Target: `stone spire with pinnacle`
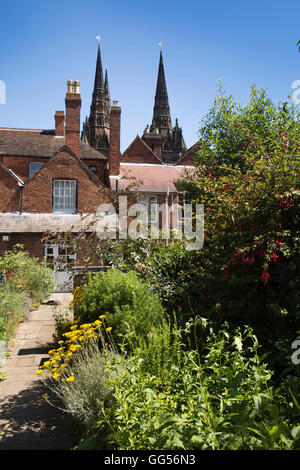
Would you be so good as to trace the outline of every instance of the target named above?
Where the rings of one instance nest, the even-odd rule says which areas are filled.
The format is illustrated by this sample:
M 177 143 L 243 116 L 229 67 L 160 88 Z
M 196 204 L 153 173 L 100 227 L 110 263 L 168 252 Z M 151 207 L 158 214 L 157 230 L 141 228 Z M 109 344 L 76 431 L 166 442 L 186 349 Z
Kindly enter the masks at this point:
M 105 75 L 105 82 L 103 79 L 103 74 L 100 44 L 100 36 L 98 36 L 98 49 L 96 67 L 93 93 L 92 96 L 92 102 L 90 108 L 90 114 L 88 119 L 87 117 L 83 126 L 82 139 L 87 142 L 94 148 L 104 154 L 108 156 L 109 148 L 110 126 L 110 97 L 107 73 Z
M 159 42 L 160 50 L 160 56 L 157 81 L 154 106 L 153 113 L 153 117 L 151 126 L 146 128 L 142 137 L 145 142 L 154 152 L 163 163 L 175 164 L 182 154 L 187 149 L 183 138 L 182 131 L 178 124 L 177 118 L 175 128 L 172 128 L 172 124 L 167 89 L 165 75 L 162 52 L 162 44 Z
M 172 125 L 169 105 L 167 89 L 163 62 L 162 49 L 160 51 L 160 57 L 158 73 L 156 90 L 154 107 L 152 124 L 150 128 L 150 132 L 157 128 L 162 136 L 168 135 L 168 131 L 172 131 Z

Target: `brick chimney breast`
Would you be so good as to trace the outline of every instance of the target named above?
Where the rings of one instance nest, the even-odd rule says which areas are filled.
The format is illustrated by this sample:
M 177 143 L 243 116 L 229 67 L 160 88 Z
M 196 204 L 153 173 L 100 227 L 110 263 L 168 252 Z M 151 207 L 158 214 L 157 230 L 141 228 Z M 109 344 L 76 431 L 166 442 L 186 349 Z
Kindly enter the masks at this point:
M 121 109 L 119 105 L 118 101 L 113 101 L 113 105 L 111 106 L 110 119 L 110 136 L 109 159 L 109 176 L 118 176 L 120 172 L 120 141 L 121 119 Z
M 56 111 L 55 114 L 54 119 L 55 117 L 55 136 L 59 137 L 63 137 L 64 135 L 65 117 L 64 111 Z
M 80 119 L 81 99 L 79 85 L 80 87 L 79 81 L 68 80 L 67 85 L 67 91 L 65 100 L 66 108 L 65 142 L 67 146 L 68 145 L 79 158 L 80 156 Z

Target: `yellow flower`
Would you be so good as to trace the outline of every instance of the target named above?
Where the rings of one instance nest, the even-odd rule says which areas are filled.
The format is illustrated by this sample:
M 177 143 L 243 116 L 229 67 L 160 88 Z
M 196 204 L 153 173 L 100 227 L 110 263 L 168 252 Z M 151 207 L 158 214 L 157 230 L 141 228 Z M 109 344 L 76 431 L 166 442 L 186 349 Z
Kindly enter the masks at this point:
M 71 345 L 70 347 L 70 351 L 75 352 L 76 350 L 81 348 L 83 346 L 79 345 Z
M 54 373 L 53 378 L 53 379 L 57 379 L 60 375 L 59 373 Z
M 70 329 L 71 331 L 72 329 L 72 331 L 77 329 L 77 325 L 73 325 Z
M 103 323 L 99 320 L 97 320 L 92 324 L 98 326 L 102 324 Z
M 74 381 L 74 377 L 72 376 L 71 376 L 67 378 L 66 381 L 67 382 L 73 382 Z
M 49 353 L 47 354 L 51 355 L 55 353 L 57 351 L 54 349 L 47 352 Z
M 112 329 L 112 327 L 109 327 L 105 329 L 107 330 L 105 331 L 110 332 Z
M 106 315 L 103 315 L 99 316 L 99 319 L 102 319 L 106 317 Z
M 68 366 L 66 365 L 68 364 L 61 364 L 60 369 L 62 369 Z
M 47 361 L 45 362 L 44 362 L 43 366 L 46 367 L 48 367 L 51 363 L 51 361 Z
M 39 370 L 35 372 L 36 375 L 40 375 L 44 372 L 41 370 Z
M 46 393 L 42 395 L 42 398 L 46 399 L 48 396 L 48 394 Z

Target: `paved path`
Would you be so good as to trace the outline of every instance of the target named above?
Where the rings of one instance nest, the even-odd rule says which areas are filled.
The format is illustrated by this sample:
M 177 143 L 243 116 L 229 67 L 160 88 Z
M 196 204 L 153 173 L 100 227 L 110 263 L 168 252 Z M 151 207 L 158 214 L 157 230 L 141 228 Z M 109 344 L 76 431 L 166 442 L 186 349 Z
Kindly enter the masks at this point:
M 18 326 L 14 343 L 14 346 L 9 349 L 10 355 L 0 370 L 7 373 L 7 380 L 0 382 L 0 450 L 68 450 L 74 445 L 72 433 L 72 425 L 69 417 L 49 404 L 42 397 L 42 393 L 51 393 L 45 387 L 39 376 L 35 374 L 42 360 L 47 357 L 47 352 L 52 347 L 54 330 L 53 307 L 44 304 L 37 310 L 30 312 L 29 318 Z M 71 294 L 53 294 L 50 299 L 59 300 L 64 305 L 68 305 L 72 297 Z

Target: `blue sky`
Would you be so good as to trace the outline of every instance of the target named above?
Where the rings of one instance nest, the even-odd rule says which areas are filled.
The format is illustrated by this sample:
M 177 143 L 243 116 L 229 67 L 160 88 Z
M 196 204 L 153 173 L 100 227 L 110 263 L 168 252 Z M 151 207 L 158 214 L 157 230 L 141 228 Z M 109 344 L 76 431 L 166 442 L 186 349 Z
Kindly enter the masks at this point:
M 0 105 L 0 127 L 41 128 L 54 128 L 54 110 L 63 110 L 67 79 L 79 80 L 81 84 L 82 106 L 82 121 L 89 112 L 95 69 L 98 33 L 102 36 L 102 64 L 108 67 L 111 98 L 118 100 L 122 109 L 121 151 L 125 150 L 137 134 L 141 135 L 147 123 L 151 124 L 159 56 L 158 42 L 162 42 L 169 99 L 173 124 L 177 116 L 188 147 L 197 140 L 200 122 L 209 109 L 216 93 L 218 78 L 223 81 L 225 90 L 243 103 L 248 99 L 251 82 L 266 89 L 274 102 L 285 100 L 290 93 L 292 81 L 300 79 L 300 56 L 295 45 L 300 37 L 300 2 L 295 0 L 287 2 L 263 0 L 241 1 L 163 0 L 139 1 L 53 0 L 46 2 L 28 0 L 1 3 L 0 54 L 0 79 L 6 82 L 6 105 Z

